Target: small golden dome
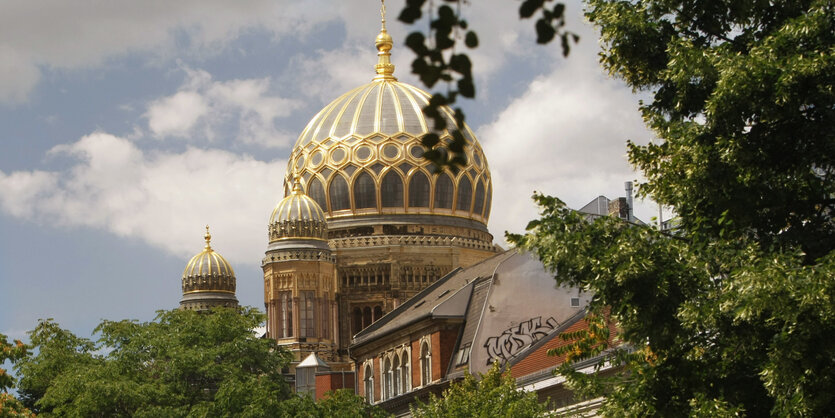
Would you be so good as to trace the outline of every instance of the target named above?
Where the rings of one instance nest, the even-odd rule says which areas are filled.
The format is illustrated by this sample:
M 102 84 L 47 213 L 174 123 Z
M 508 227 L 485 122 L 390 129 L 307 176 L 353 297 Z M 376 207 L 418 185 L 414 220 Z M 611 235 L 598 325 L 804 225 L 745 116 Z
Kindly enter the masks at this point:
M 270 242 L 286 239 L 308 239 L 327 240 L 327 223 L 324 211 L 315 201 L 303 193 L 299 180 L 295 179 L 292 192 L 278 203 L 271 215 L 269 226 L 269 236 Z
M 184 295 L 186 294 L 200 292 L 222 292 L 234 294 L 236 287 L 236 280 L 234 270 L 225 258 L 211 248 L 210 242 L 211 238 L 208 225 L 206 231 L 205 237 L 206 245 L 203 251 L 192 257 L 184 270 L 182 278 L 182 290 Z

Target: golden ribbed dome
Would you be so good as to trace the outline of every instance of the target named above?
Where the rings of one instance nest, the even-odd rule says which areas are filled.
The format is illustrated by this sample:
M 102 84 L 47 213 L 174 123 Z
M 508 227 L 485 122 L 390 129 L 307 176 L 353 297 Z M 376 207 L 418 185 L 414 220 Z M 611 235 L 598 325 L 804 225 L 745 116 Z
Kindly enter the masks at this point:
M 327 224 L 325 214 L 319 205 L 312 199 L 303 193 L 300 184 L 296 181 L 291 193 L 280 201 L 273 211 L 269 222 L 269 234 L 270 242 L 286 239 L 310 239 L 327 240 Z
M 234 293 L 236 289 L 236 280 L 234 271 L 231 266 L 223 256 L 213 250 L 210 245 L 211 236 L 207 225 L 205 237 L 206 245 L 203 251 L 191 258 L 183 272 L 182 281 L 182 290 L 184 295 L 191 293 L 210 292 L 231 293 L 234 300 Z
M 398 81 L 393 75 L 394 67 L 389 61 L 390 37 L 383 28 L 376 41 L 379 61 L 375 67 L 376 75 L 372 82 L 349 91 L 329 104 L 313 117 L 299 137 L 291 154 L 285 179 L 285 196 L 290 196 L 294 172 L 300 176 L 304 192 L 320 205 L 329 219 L 373 215 L 406 214 L 429 214 L 467 218 L 486 225 L 490 213 L 492 185 L 489 169 L 480 145 L 469 127 L 463 127 L 468 164 L 455 175 L 448 171 L 432 176 L 430 163 L 422 158 L 424 151 L 419 139 L 431 130 L 433 124 L 421 113 L 431 96 L 421 89 Z M 453 126 L 453 111 L 443 107 L 442 112 L 448 121 L 448 126 Z M 442 141 L 452 140 L 449 132 L 445 130 L 440 135 Z

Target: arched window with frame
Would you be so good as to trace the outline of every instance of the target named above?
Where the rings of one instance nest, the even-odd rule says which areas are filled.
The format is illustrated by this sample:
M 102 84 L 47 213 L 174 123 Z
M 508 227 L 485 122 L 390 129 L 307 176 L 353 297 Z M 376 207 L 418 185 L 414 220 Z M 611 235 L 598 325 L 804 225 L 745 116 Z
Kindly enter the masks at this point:
M 409 182 L 408 203 L 408 207 L 429 207 L 430 187 L 429 179 L 427 177 L 422 171 L 415 171 Z
M 457 201 L 456 206 L 456 210 L 461 211 L 470 211 L 471 207 L 472 199 L 472 184 L 470 178 L 463 174 L 462 175 L 458 185 Z
M 392 371 L 391 366 L 392 366 L 390 358 L 386 358 L 384 362 L 383 373 L 383 392 L 382 399 L 388 399 L 392 397 Z
M 434 208 L 451 209 L 453 208 L 454 186 L 452 180 L 447 173 L 443 173 L 438 176 L 435 185 L 435 195 Z
M 423 342 L 421 345 L 420 359 L 421 375 L 421 385 L 424 386 L 428 385 L 432 381 L 431 374 L 431 361 L 430 348 L 428 342 Z
M 403 197 L 403 182 L 399 175 L 393 170 L 386 173 L 381 182 L 381 193 L 382 207 L 403 207 L 404 198 Z
M 397 396 L 402 393 L 400 391 L 401 387 L 400 360 L 396 353 L 393 358 L 392 373 L 392 397 Z
M 365 397 L 368 403 L 374 403 L 374 392 L 373 369 L 371 364 L 366 364 L 365 368 L 364 385 L 365 393 Z
M 362 172 L 356 179 L 353 186 L 354 196 L 354 209 L 376 208 L 377 204 L 376 187 L 373 178 L 366 172 Z
M 400 370 L 401 372 L 401 393 L 407 393 L 411 388 L 411 368 L 409 350 L 404 350 L 401 355 L 401 366 Z
M 330 203 L 330 209 L 334 211 L 350 209 L 350 201 L 348 184 L 344 177 L 340 175 L 334 175 L 329 187 L 328 192 Z
M 325 196 L 324 188 L 321 182 L 317 177 L 313 177 L 308 184 L 308 196 L 312 198 L 323 210 L 327 211 L 327 206 Z

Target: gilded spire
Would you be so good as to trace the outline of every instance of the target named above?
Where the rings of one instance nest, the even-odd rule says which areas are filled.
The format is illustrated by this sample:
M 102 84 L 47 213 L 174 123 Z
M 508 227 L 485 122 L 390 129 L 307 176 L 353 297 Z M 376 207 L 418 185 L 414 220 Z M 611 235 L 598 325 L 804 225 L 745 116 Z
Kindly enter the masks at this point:
M 205 242 L 206 240 L 206 245 L 205 249 L 210 250 L 211 250 L 210 242 L 211 238 L 211 235 L 209 231 L 209 225 L 206 225 L 206 232 L 204 236 Z
M 294 169 L 292 194 L 303 194 L 301 186 L 301 177 L 295 169 Z
M 381 30 L 375 41 L 376 47 L 378 51 L 378 62 L 375 66 L 376 75 L 373 80 L 397 80 L 393 75 L 394 67 L 390 60 L 390 51 L 393 45 L 392 37 L 387 33 L 385 16 L 386 12 L 385 4 L 385 0 L 381 0 L 381 19 L 382 23 Z

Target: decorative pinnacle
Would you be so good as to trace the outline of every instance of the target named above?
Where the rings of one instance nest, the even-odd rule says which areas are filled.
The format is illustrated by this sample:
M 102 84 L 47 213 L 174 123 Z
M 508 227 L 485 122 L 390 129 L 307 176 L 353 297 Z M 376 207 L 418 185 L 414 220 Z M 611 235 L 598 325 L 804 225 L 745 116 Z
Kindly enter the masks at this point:
M 293 180 L 293 188 L 292 190 L 293 194 L 302 194 L 301 181 L 301 176 L 294 169 Z
M 390 60 L 390 51 L 393 45 L 392 37 L 387 33 L 385 16 L 386 12 L 385 4 L 385 0 L 381 0 L 381 30 L 377 37 L 376 36 L 375 44 L 378 51 L 378 62 L 375 66 L 376 75 L 373 80 L 397 80 L 393 75 L 394 67 Z
M 211 249 L 210 245 L 211 235 L 209 231 L 209 225 L 206 225 L 206 232 L 204 236 L 204 238 L 206 242 L 206 249 Z

